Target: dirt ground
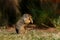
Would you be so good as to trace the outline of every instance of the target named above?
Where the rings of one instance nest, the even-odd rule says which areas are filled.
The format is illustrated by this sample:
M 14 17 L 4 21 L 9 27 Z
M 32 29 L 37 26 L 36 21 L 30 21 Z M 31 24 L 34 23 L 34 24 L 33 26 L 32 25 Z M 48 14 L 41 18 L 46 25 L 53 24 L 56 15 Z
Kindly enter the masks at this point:
M 41 32 L 41 31 L 48 32 L 58 32 L 60 31 L 55 28 L 50 27 L 48 28 L 43 28 L 45 27 L 41 28 L 40 28 L 33 24 L 34 25 L 29 25 L 26 27 L 25 28 L 27 31 L 34 30 Z M 9 28 L 5 30 L 8 32 L 15 32 L 15 28 L 13 27 L 9 27 Z M 2 31 L 0 28 L 0 33 Z

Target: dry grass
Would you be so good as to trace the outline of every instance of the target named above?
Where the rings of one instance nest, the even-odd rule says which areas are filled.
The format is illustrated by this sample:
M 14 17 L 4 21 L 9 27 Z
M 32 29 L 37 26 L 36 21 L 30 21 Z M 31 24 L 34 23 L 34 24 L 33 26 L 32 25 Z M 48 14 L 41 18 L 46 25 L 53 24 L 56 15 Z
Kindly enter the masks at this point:
M 17 34 L 14 32 L 10 32 L 4 31 L 2 32 L 1 30 L 0 35 L 0 40 L 60 40 L 60 32 L 52 32 L 44 30 L 31 30 L 29 31 L 28 31 L 24 34 Z M 47 28 L 47 30 L 48 30 L 48 29 Z M 51 31 L 52 31 L 52 30 L 51 29 Z

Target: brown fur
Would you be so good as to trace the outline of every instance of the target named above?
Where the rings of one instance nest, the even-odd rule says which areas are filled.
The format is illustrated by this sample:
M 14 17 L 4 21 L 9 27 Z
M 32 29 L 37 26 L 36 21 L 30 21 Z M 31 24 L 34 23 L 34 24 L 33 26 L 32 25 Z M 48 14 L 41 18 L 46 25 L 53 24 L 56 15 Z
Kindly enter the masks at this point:
M 29 23 L 33 23 L 33 21 L 32 16 L 28 14 L 24 14 L 17 22 L 16 25 L 16 29 L 19 31 L 15 31 L 19 33 L 24 33 L 25 32 L 25 28 Z

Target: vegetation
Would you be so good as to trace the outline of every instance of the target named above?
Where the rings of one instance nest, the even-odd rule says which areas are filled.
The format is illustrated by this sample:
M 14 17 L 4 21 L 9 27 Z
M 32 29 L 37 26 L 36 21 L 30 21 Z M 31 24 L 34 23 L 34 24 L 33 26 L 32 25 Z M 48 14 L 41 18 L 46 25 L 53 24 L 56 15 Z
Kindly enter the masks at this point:
M 57 25 L 60 25 L 59 23 L 60 23 L 60 22 L 57 24 L 58 21 L 59 19 L 60 14 L 58 14 L 57 12 L 55 12 L 57 10 L 58 6 L 56 7 L 56 4 L 58 5 L 57 3 L 55 4 L 51 2 L 48 1 L 47 2 L 44 2 L 43 1 L 42 2 L 38 0 L 33 0 L 33 1 L 32 0 L 30 6 L 29 7 L 30 7 L 30 11 L 31 11 L 33 18 L 33 20 L 34 20 L 35 24 L 37 24 L 37 26 L 39 26 L 42 25 L 42 22 L 44 25 L 50 26 L 50 27 L 54 27 L 55 26 L 56 27 Z M 54 6 L 53 5 L 54 5 Z M 54 8 L 53 8 L 54 7 Z M 58 19 L 58 20 L 57 19 Z
M 11 1 L 12 3 L 8 3 L 8 1 L 7 0 L 5 4 L 3 4 L 4 1 L 1 0 L 1 3 L 0 4 L 1 6 L 0 6 L 0 9 L 1 11 L 0 11 L 0 20 L 1 22 L 0 22 L 0 25 L 6 24 L 5 25 L 8 24 L 9 26 L 10 24 L 12 25 L 12 24 L 16 23 L 16 22 L 19 18 L 21 16 L 21 14 L 24 14 L 24 13 L 30 13 L 33 16 L 34 24 L 37 24 L 37 26 L 43 25 L 42 24 L 46 25 L 46 26 L 54 27 L 54 26 L 60 25 L 60 21 L 59 20 L 60 20 L 60 14 L 59 14 L 56 12 L 58 10 L 59 7 L 58 3 L 55 3 L 50 1 L 45 1 L 43 0 L 41 1 L 41 0 L 26 0 L 24 1 L 24 0 L 21 0 L 19 3 L 18 0 L 15 1 Z M 9 6 L 9 4 L 13 4 Z M 15 5 L 13 6 L 13 5 Z M 8 8 L 10 8 L 8 9 Z M 12 9 L 10 10 L 10 9 Z M 12 15 L 10 16 L 10 15 Z M 7 3 L 8 3 L 8 4 Z M 5 6 L 4 5 L 5 5 Z M 12 7 L 11 6 L 12 6 Z M 16 7 L 17 6 L 17 7 Z M 4 21 L 4 22 L 3 22 Z
M 0 35 L 0 40 L 60 40 L 60 35 L 59 37 L 60 33 L 60 32 L 51 32 L 39 31 L 41 32 L 34 30 L 30 30 L 32 31 L 29 31 L 25 34 L 19 34 L 9 33 L 11 34 L 4 32 L 6 33 L 1 32 Z
M 14 25 L 23 14 L 27 13 L 32 15 L 34 23 L 35 25 L 36 23 L 37 27 L 44 27 L 42 28 L 47 27 L 56 27 L 57 30 L 60 30 L 60 5 L 59 7 L 60 3 L 59 4 L 60 1 L 54 0 L 0 0 L 0 40 L 60 40 L 60 32 L 57 31 L 53 32 L 48 32 L 50 31 L 46 32 L 44 29 L 44 31 L 38 30 L 39 31 L 35 30 L 26 31 L 28 32 L 25 34 L 19 34 L 8 32 L 6 32 L 4 28 L 3 29 L 3 25 L 5 28 L 7 24 L 8 27 Z M 2 26 L 2 30 L 1 32 L 1 28 Z M 57 2 L 56 3 L 56 1 L 57 1 Z M 52 30 L 51 29 L 51 31 L 52 31 Z

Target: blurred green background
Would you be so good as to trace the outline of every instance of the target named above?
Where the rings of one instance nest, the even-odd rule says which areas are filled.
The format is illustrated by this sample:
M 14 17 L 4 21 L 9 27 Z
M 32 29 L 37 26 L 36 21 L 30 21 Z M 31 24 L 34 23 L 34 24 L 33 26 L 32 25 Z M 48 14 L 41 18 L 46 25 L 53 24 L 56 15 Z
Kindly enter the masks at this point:
M 60 11 L 59 10 L 60 10 L 60 3 L 57 2 L 57 3 L 54 3 L 54 1 L 53 2 L 49 0 L 21 0 L 21 2 L 19 2 L 19 8 L 21 8 L 19 10 L 20 11 L 20 14 L 24 14 L 24 13 L 30 13 L 32 16 L 34 21 L 34 24 L 36 24 L 39 28 L 42 24 L 43 26 L 48 26 L 48 27 L 56 27 L 56 26 L 60 26 Z M 8 18 L 11 18 L 6 14 L 12 11 L 7 11 L 7 13 L 5 12 L 5 9 L 6 7 L 3 7 L 3 11 L 2 10 L 0 10 L 0 26 L 2 26 L 8 24 L 9 23 Z M 15 14 L 12 15 L 16 16 L 16 19 L 13 19 L 13 20 L 18 20 L 21 15 L 18 15 L 18 13 L 16 11 Z M 4 5 L 0 3 L 0 5 Z M 2 8 L 1 6 L 0 9 Z M 14 9 L 17 10 L 17 9 Z M 13 21 L 16 22 L 16 21 Z M 20 0 L 19 1 L 20 1 Z M 12 10 L 12 9 L 11 9 Z M 11 22 L 11 21 L 10 21 Z

